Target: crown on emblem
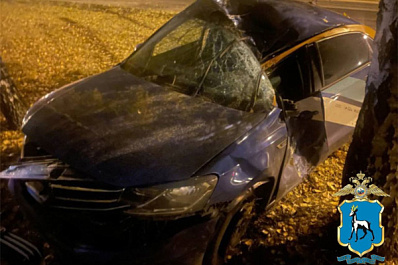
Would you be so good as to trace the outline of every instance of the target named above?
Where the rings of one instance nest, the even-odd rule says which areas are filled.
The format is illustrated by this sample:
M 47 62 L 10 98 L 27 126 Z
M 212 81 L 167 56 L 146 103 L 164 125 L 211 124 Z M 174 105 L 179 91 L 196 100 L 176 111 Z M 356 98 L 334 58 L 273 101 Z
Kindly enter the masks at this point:
M 363 180 L 363 179 L 365 176 L 364 172 L 363 174 L 362 171 L 359 172 L 361 173 L 357 173 L 356 176 L 357 176 L 359 180 Z

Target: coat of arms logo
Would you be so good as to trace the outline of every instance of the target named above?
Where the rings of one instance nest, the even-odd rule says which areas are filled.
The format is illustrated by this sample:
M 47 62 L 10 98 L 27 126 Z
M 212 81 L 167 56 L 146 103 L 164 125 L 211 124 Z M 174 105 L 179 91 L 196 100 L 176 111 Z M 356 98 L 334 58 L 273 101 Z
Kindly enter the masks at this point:
M 384 228 L 381 223 L 382 213 L 384 209 L 383 205 L 377 200 L 369 200 L 368 195 L 385 196 L 390 196 L 372 183 L 373 179 L 360 172 L 356 176 L 349 179 L 350 183 L 345 186 L 332 196 L 337 196 L 354 195 L 353 200 L 344 200 L 338 207 L 340 214 L 340 225 L 338 228 L 338 241 L 341 246 L 348 246 L 349 250 L 360 256 L 351 260 L 351 255 L 346 255 L 338 257 L 338 261 L 346 261 L 348 265 L 354 263 L 361 264 L 375 264 L 376 260 L 384 262 L 384 258 L 373 254 L 370 258 L 362 258 L 363 255 L 372 251 L 375 246 L 381 246 L 384 242 Z

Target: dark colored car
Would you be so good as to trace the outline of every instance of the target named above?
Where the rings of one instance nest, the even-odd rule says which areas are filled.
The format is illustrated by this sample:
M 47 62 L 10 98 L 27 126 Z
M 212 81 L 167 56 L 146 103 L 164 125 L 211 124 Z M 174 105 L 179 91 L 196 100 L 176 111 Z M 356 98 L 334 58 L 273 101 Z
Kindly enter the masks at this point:
M 127 59 L 107 72 L 81 80 L 46 95 L 27 112 L 22 129 L 26 136 L 20 162 L 1 173 L 2 178 L 10 179 L 9 186 L 31 220 L 38 224 L 42 232 L 56 248 L 67 264 L 220 264 L 237 244 L 247 225 L 253 208 L 265 210 L 299 183 L 306 174 L 333 151 L 348 140 L 353 130 L 364 94 L 365 81 L 372 52 L 371 46 L 374 31 L 346 17 L 307 4 L 277 0 L 249 1 L 240 0 L 221 1 L 199 0 L 168 22 L 144 43 Z

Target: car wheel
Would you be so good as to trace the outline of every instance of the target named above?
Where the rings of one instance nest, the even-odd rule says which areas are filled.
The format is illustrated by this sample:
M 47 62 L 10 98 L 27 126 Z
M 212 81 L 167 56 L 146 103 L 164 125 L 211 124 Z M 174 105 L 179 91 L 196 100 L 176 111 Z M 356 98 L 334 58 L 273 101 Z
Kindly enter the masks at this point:
M 252 220 L 255 204 L 255 202 L 253 198 L 245 200 L 243 203 L 241 203 L 225 216 L 220 219 L 219 226 L 216 235 L 211 243 L 206 254 L 205 255 L 203 265 L 218 265 L 225 264 L 230 256 L 232 256 L 237 253 L 239 244 L 241 239 L 246 232 L 251 220 Z
M 224 262 L 226 262 L 229 256 L 235 255 L 238 251 L 238 246 L 242 237 L 244 236 L 251 221 L 253 216 L 254 200 L 243 204 L 241 208 L 235 215 L 231 221 L 230 225 L 229 225 L 225 235 L 223 239 L 226 242 L 221 242 L 221 246 L 225 249 L 224 255 Z

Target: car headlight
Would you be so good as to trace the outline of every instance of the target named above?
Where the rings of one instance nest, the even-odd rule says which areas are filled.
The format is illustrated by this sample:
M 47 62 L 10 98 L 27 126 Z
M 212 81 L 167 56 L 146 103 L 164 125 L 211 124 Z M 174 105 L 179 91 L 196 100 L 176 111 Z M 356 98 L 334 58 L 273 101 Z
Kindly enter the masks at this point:
M 140 215 L 171 215 L 191 213 L 202 210 L 208 201 L 217 183 L 217 176 L 213 175 L 206 175 L 208 176 L 194 177 L 187 180 L 159 185 L 146 188 L 133 188 L 125 190 L 122 197 L 122 200 L 132 205 L 132 208 L 125 211 L 126 213 Z

